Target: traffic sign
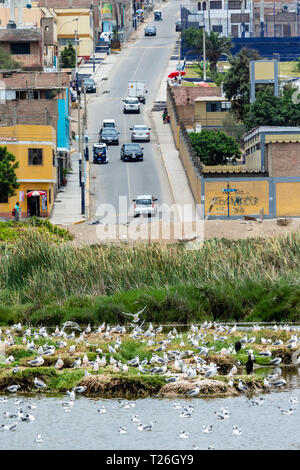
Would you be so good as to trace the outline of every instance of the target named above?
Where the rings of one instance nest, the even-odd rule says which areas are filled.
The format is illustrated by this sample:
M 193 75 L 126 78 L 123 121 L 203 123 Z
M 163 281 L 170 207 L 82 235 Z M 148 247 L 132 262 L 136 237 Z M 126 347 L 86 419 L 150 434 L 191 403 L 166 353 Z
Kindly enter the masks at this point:
M 222 192 L 225 193 L 236 192 L 237 190 L 238 189 L 230 188 L 225 188 L 227 189 L 222 189 Z

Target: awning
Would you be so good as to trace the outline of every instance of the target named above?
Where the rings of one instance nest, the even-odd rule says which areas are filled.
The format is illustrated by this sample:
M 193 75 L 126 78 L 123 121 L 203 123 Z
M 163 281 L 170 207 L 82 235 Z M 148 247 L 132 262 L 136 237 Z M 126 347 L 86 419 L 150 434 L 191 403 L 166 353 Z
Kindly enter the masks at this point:
M 34 190 L 29 192 L 25 195 L 28 197 L 34 197 L 44 195 L 46 195 L 46 193 L 47 192 L 38 190 Z

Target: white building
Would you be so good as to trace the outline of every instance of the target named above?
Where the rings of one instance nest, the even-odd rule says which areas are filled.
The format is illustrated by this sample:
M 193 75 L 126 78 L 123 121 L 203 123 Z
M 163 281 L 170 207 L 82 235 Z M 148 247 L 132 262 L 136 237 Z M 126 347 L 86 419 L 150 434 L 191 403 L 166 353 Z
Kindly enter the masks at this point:
M 194 18 L 187 21 L 196 22 L 196 15 L 199 19 L 199 24 L 203 26 L 203 20 L 204 18 L 205 28 L 208 32 L 212 31 L 220 33 L 220 35 L 238 37 L 248 37 L 252 36 L 253 28 L 252 14 L 253 6 L 253 0 L 199 0 L 190 0 L 190 2 L 181 6 L 191 11 L 190 12 Z

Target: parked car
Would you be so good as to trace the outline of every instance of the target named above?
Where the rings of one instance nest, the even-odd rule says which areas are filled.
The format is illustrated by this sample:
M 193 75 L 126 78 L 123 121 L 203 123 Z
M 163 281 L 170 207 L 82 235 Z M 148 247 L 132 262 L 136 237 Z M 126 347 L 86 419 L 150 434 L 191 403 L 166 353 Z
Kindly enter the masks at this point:
M 148 217 L 155 216 L 157 212 L 157 206 L 155 203 L 158 199 L 151 195 L 141 195 L 134 199 L 133 198 L 133 202 L 135 202 L 134 207 L 134 217 L 137 217 L 141 215 L 147 215 Z
M 129 129 L 132 130 L 131 139 L 132 143 L 134 141 L 146 141 L 150 142 L 150 132 L 151 128 L 147 128 L 149 127 L 145 125 L 133 125 L 135 126 Z
M 120 155 L 121 160 L 126 161 L 143 161 L 143 146 L 142 148 L 139 144 L 133 143 L 122 144 Z
M 93 147 L 93 163 L 108 163 L 109 159 L 108 155 L 107 146 L 105 143 L 100 143 L 98 144 L 94 144 Z
M 144 31 L 144 35 L 147 36 L 156 36 L 156 27 L 154 26 L 147 26 Z
M 84 80 L 84 86 L 86 90 L 87 93 L 96 93 L 97 89 L 96 88 L 96 81 L 95 83 L 94 79 L 89 78 Z
M 175 24 L 175 31 L 178 32 L 176 31 L 181 31 L 181 20 L 177 20 Z
M 117 130 L 113 128 L 105 128 L 100 132 L 99 141 L 107 144 L 112 144 L 119 145 L 119 132 L 115 131 Z
M 140 113 L 140 103 L 138 98 L 136 97 L 128 97 L 124 99 L 123 100 L 124 104 L 123 111 L 125 113 L 129 112 Z

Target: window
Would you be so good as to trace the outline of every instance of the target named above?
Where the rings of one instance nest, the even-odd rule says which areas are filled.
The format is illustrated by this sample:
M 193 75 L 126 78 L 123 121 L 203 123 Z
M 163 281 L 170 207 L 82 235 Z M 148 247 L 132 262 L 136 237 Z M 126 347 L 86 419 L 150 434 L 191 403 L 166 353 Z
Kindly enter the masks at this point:
M 217 102 L 210 102 L 206 103 L 206 111 L 209 112 L 220 112 L 221 110 L 221 103 Z
M 231 109 L 231 102 L 222 102 L 221 105 L 221 110 L 226 112 L 227 110 Z
M 213 10 L 222 9 L 222 1 L 210 1 L 210 9 Z
M 74 47 L 75 43 L 75 38 L 73 37 L 69 37 L 71 38 L 59 38 L 58 41 L 58 46 L 67 46 L 71 43 Z
M 0 183 L 0 203 L 8 203 L 8 197 L 7 193 L 4 189 L 4 185 Z
M 42 165 L 43 161 L 43 150 L 41 149 L 28 149 L 28 164 L 31 165 Z
M 245 24 L 245 32 L 249 32 L 249 24 Z
M 11 54 L 18 55 L 23 55 L 30 54 L 30 43 L 25 42 L 23 43 L 11 43 L 10 47 L 11 49 Z
M 231 103 L 229 102 L 207 102 L 206 105 L 206 111 L 209 112 L 224 112 L 229 111 L 227 110 L 231 108 Z
M 229 0 L 228 3 L 228 9 L 231 10 L 240 10 L 241 8 L 241 1 L 237 0 Z
M 56 156 L 54 150 L 52 150 L 53 165 L 54 166 L 56 166 Z
M 223 28 L 222 25 L 212 25 L 212 31 L 214 32 L 221 33 L 223 32 Z
M 206 11 L 206 2 L 203 2 L 202 7 L 203 11 Z
M 201 10 L 201 2 L 198 2 L 198 10 Z

